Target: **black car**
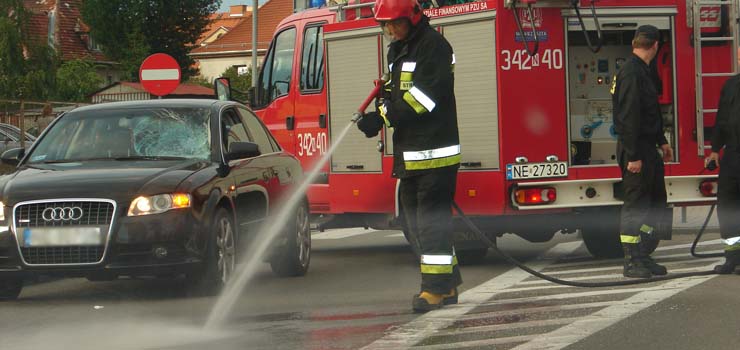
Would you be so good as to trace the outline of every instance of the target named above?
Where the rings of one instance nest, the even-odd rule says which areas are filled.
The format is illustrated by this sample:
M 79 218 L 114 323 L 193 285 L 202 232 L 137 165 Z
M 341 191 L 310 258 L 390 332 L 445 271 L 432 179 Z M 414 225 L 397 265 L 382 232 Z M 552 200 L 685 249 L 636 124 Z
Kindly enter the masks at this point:
M 108 280 L 123 276 L 185 276 L 188 282 L 215 291 L 229 280 L 242 247 L 249 244 L 261 225 L 300 184 L 303 174 L 298 159 L 283 151 L 261 121 L 243 105 L 233 102 L 209 100 L 154 100 L 103 104 L 78 108 L 59 117 L 45 130 L 27 152 L 15 148 L 2 154 L 2 163 L 18 165 L 16 171 L 0 178 L 0 299 L 16 299 L 26 278 L 41 275 L 84 276 L 91 280 Z M 265 258 L 278 276 L 297 276 L 306 274 L 310 259 L 310 233 L 307 201 L 305 197 L 292 211 L 292 218 L 273 242 Z

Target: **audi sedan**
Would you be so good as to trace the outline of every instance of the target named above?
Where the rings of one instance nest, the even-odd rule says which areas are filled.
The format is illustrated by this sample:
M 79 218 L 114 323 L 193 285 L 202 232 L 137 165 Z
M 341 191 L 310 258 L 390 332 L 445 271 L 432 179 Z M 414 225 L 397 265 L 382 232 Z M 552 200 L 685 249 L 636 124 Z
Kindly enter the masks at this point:
M 6 151 L 1 158 L 3 163 L 18 166 L 13 173 L 0 177 L 0 299 L 17 299 L 26 278 L 41 275 L 82 276 L 92 280 L 108 280 L 123 276 L 184 276 L 188 282 L 202 290 L 215 291 L 229 281 L 243 249 L 253 243 L 262 225 L 302 180 L 303 174 L 298 160 L 283 151 L 259 119 L 242 104 L 212 100 L 153 100 L 102 104 L 78 108 L 59 117 L 50 125 L 27 152 L 17 149 Z M 292 217 L 269 246 L 264 259 L 278 276 L 298 276 L 307 273 L 310 257 L 310 235 L 307 200 L 303 199 L 291 212 Z

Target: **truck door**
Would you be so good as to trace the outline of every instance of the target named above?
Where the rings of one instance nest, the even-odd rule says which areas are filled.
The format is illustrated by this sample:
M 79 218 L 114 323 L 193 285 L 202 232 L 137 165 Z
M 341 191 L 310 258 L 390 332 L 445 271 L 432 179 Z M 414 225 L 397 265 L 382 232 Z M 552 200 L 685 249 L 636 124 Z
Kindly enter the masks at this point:
M 283 149 L 291 153 L 296 153 L 295 140 L 295 93 L 297 89 L 295 82 L 292 82 L 294 61 L 296 60 L 294 56 L 296 43 L 296 28 L 291 26 L 284 29 L 275 35 L 269 51 L 264 60 L 263 65 L 257 85 L 257 95 L 255 101 L 255 109 L 264 122 L 271 131 Z

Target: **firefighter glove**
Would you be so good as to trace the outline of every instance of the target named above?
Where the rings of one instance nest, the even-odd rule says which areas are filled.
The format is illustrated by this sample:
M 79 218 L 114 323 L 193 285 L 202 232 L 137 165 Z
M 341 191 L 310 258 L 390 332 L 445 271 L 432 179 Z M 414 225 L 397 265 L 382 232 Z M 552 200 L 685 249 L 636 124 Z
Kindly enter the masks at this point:
M 371 138 L 377 136 L 379 132 L 382 128 L 384 124 L 383 120 L 377 112 L 369 112 L 364 114 L 362 118 L 357 122 L 358 129 L 364 133 L 367 138 Z

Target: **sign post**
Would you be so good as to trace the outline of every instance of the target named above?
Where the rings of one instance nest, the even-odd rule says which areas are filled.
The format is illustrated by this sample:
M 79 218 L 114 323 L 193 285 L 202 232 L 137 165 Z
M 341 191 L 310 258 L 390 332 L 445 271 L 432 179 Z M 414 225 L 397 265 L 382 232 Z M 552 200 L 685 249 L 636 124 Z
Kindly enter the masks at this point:
M 139 70 L 139 78 L 143 88 L 148 92 L 159 97 L 170 94 L 176 89 L 180 82 L 181 76 L 181 71 L 178 63 L 172 56 L 162 53 L 155 53 L 146 58 L 142 63 Z

